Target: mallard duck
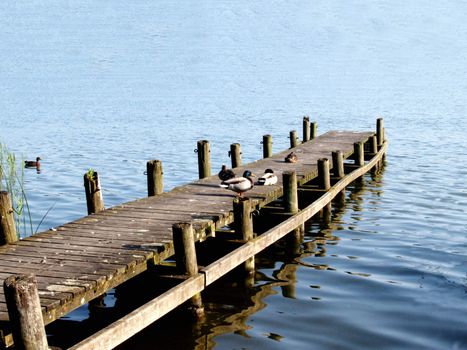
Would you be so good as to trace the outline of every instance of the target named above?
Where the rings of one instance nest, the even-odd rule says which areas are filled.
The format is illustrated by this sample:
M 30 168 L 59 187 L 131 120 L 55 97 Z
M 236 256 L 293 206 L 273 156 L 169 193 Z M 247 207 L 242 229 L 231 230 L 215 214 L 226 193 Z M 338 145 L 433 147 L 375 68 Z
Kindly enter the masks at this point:
M 243 177 L 235 177 L 228 180 L 223 181 L 220 185 L 220 187 L 224 188 L 229 189 L 237 193 L 239 197 L 242 197 L 245 192 L 249 190 L 254 187 L 254 182 L 252 178 L 254 175 L 248 170 L 247 170 L 243 173 Z
M 24 166 L 27 168 L 35 168 L 40 167 L 40 162 L 41 158 L 40 157 L 36 157 L 36 161 L 32 161 L 26 160 L 24 162 Z
M 273 170 L 268 168 L 262 176 L 258 178 L 258 184 L 261 185 L 267 186 L 268 185 L 273 185 L 277 183 L 278 179 Z
M 224 164 L 223 164 L 221 169 L 218 174 L 219 179 L 223 181 L 225 181 L 233 178 L 236 176 L 233 170 L 226 168 L 228 167 Z
M 290 163 L 296 163 L 298 161 L 298 157 L 296 153 L 294 152 L 292 152 L 285 157 L 285 162 Z

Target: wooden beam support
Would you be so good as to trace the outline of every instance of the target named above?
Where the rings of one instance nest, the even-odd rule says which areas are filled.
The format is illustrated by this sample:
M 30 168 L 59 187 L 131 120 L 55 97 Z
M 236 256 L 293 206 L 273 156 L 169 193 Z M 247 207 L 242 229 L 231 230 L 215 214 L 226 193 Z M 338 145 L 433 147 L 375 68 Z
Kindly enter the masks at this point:
M 354 144 L 354 149 L 353 158 L 356 166 L 363 166 L 364 164 L 364 147 L 362 142 L 357 142 L 355 143 Z
M 345 174 L 344 169 L 344 164 L 342 151 L 338 150 L 332 152 L 332 157 L 333 165 L 332 170 L 333 168 L 333 177 L 339 179 L 343 178 Z
M 243 241 L 247 242 L 254 238 L 253 224 L 252 215 L 252 204 L 250 199 L 246 198 L 236 198 L 233 202 L 234 219 L 235 227 L 235 231 L 238 236 L 242 237 Z M 250 275 L 254 274 L 255 268 L 255 262 L 254 257 L 252 257 L 245 262 L 244 267 L 246 272 Z
M 173 225 L 172 228 L 176 262 L 178 270 L 179 269 L 191 277 L 198 275 L 198 268 L 195 244 L 193 227 L 191 223 L 186 222 L 182 222 Z M 204 316 L 204 308 L 202 303 L 201 294 L 196 294 L 191 297 L 191 306 L 194 316 L 199 319 Z

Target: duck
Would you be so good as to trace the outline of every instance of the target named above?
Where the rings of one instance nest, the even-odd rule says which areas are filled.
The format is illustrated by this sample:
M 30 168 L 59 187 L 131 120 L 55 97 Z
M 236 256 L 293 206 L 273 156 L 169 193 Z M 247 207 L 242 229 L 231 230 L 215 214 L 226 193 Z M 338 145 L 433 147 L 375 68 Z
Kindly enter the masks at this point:
M 272 185 L 276 184 L 278 180 L 277 176 L 275 175 L 273 170 L 269 168 L 268 168 L 262 176 L 258 178 L 258 184 L 263 186 Z
M 226 168 L 228 167 L 224 164 L 223 164 L 221 169 L 218 174 L 218 176 L 221 181 L 225 181 L 236 177 L 235 172 L 234 174 L 233 170 Z
M 285 162 L 290 163 L 296 163 L 298 161 L 298 157 L 296 153 L 294 152 L 292 152 L 285 157 Z
M 26 160 L 24 162 L 24 166 L 27 168 L 36 168 L 40 167 L 40 162 L 41 158 L 40 157 L 36 157 L 36 161 L 32 161 Z
M 220 185 L 220 187 L 231 190 L 237 193 L 238 197 L 243 197 L 243 194 L 254 187 L 254 182 L 252 178 L 255 176 L 250 170 L 245 170 L 242 177 L 236 177 L 223 181 Z

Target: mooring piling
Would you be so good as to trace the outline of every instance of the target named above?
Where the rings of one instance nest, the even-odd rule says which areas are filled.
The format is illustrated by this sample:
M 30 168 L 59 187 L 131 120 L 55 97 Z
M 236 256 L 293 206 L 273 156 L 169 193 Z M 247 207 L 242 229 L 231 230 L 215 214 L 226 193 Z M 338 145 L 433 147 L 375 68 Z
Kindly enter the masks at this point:
M 263 136 L 263 142 L 262 140 L 263 148 L 263 158 L 268 158 L 272 156 L 272 136 L 268 134 Z
M 291 130 L 289 134 L 290 144 L 290 148 L 292 148 L 297 147 L 298 143 L 298 139 L 297 132 L 296 130 Z
M 376 133 L 377 139 L 378 147 L 381 147 L 384 141 L 385 136 L 384 133 L 384 122 L 383 118 L 378 118 L 377 121 Z
M 16 230 L 14 218 L 14 210 L 13 212 L 11 197 L 7 191 L 1 191 L 0 194 L 0 245 L 10 244 L 15 242 L 18 240 L 18 236 Z
M 317 136 L 317 130 L 318 126 L 317 122 L 310 122 L 310 140 L 312 140 L 316 138 Z
M 298 189 L 296 171 L 285 171 L 282 175 L 283 184 L 284 202 L 284 211 L 289 214 L 293 215 L 298 213 L 299 209 L 298 196 Z M 304 222 L 292 231 L 292 233 L 288 241 L 289 248 L 291 246 L 294 251 L 296 251 L 303 237 L 304 233 Z
M 163 193 L 163 175 L 162 162 L 159 160 L 152 160 L 147 162 L 147 176 L 148 196 L 154 196 Z
M 91 170 L 84 174 L 84 185 L 86 197 L 87 208 L 88 214 L 92 214 L 104 209 L 104 203 L 101 188 L 99 176 L 97 172 Z
M 362 142 L 358 142 L 354 143 L 354 153 L 353 157 L 354 159 L 355 165 L 360 167 L 364 165 L 364 147 Z
M 308 116 L 304 116 L 306 117 L 303 117 L 303 142 L 306 142 L 310 140 L 310 120 Z
M 173 225 L 172 229 L 176 263 L 178 269 L 189 276 L 194 277 L 198 275 L 198 267 L 195 244 L 193 227 L 191 223 L 187 222 L 181 222 Z M 198 318 L 202 318 L 204 314 L 204 309 L 200 292 L 191 298 L 191 306 L 194 316 Z
M 211 171 L 210 150 L 210 146 L 209 141 L 205 140 L 201 140 L 197 142 L 197 148 L 195 151 L 198 155 L 198 163 L 199 179 L 202 179 L 211 176 Z
M 337 150 L 332 152 L 332 156 L 333 166 L 332 168 L 333 172 L 333 178 L 336 182 L 337 181 L 341 179 L 345 176 L 344 163 L 344 158 L 342 152 L 343 151 Z M 337 194 L 334 201 L 337 205 L 337 206 L 342 207 L 345 205 L 345 189 L 344 189 Z
M 239 143 L 234 143 L 230 145 L 229 157 L 230 155 L 231 159 L 231 167 L 234 168 L 238 167 L 242 165 L 241 152 L 241 148 Z
M 36 279 L 33 274 L 26 275 L 22 274 L 11 276 L 5 279 L 3 287 L 10 320 L 11 323 L 15 349 L 28 350 L 49 350 L 44 324 Z
M 251 200 L 247 198 L 236 198 L 233 202 L 234 223 L 236 235 L 242 237 L 243 242 L 248 242 L 254 238 L 253 222 L 252 215 L 252 207 Z M 245 272 L 250 275 L 254 273 L 255 269 L 255 261 L 254 256 L 245 261 L 244 266 Z
M 319 189 L 323 191 L 327 191 L 331 188 L 330 169 L 329 160 L 326 158 L 321 158 L 317 160 L 318 176 L 318 183 Z M 323 221 L 327 222 L 330 220 L 331 208 L 331 202 L 327 203 L 322 209 L 321 214 Z

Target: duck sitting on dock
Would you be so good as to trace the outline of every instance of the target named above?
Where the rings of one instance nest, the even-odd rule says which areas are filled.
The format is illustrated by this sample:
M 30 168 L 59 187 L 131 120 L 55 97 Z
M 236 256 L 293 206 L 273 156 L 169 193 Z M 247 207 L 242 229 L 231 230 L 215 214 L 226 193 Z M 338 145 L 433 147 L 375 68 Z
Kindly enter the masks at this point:
M 272 185 L 276 184 L 278 180 L 277 176 L 275 175 L 273 170 L 268 168 L 262 176 L 258 178 L 258 184 L 261 185 L 265 186 Z
M 221 181 L 225 181 L 233 178 L 236 176 L 233 170 L 226 168 L 228 167 L 224 164 L 223 164 L 221 169 L 218 174 L 218 176 Z
M 33 161 L 25 160 L 24 163 L 25 168 L 36 168 L 40 167 L 40 162 L 41 158 L 40 157 L 36 157 L 36 161 Z
M 298 157 L 296 153 L 294 152 L 292 152 L 285 157 L 285 162 L 290 163 L 296 163 L 298 161 Z
M 245 170 L 242 177 L 236 177 L 223 181 L 220 185 L 220 187 L 228 189 L 238 193 L 238 197 L 242 197 L 244 193 L 254 187 L 254 182 L 252 178 L 254 175 L 249 170 Z

